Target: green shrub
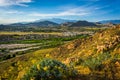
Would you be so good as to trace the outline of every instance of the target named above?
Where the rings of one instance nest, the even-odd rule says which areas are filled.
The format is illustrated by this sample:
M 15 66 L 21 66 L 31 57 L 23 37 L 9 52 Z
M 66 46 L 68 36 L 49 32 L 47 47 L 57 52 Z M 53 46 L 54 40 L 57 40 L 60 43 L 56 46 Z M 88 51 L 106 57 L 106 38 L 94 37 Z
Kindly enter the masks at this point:
M 109 52 L 105 52 L 107 53 L 101 53 L 99 54 L 95 57 L 89 56 L 91 57 L 89 57 L 84 61 L 81 63 L 85 66 L 87 66 L 92 70 L 99 70 L 102 66 L 102 62 L 107 60 L 110 59 L 111 56 Z
M 44 60 L 37 64 L 33 66 L 32 67 L 22 79 L 23 80 L 32 80 L 30 79 L 37 80 L 65 80 L 71 77 L 73 77 L 78 74 L 77 73 L 75 70 L 68 67 L 64 64 L 58 61 L 50 59 L 44 59 Z

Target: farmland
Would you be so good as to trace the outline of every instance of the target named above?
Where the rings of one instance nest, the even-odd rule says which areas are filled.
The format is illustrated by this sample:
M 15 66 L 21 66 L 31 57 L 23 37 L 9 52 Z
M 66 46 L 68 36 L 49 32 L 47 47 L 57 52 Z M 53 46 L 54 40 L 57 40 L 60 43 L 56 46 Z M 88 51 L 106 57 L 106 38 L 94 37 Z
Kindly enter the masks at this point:
M 32 52 L 36 50 L 48 48 L 53 48 L 68 42 L 75 39 L 88 37 L 89 35 L 89 34 L 85 32 L 86 33 L 81 33 L 65 32 L 61 33 L 57 32 L 45 33 L 41 32 L 43 33 L 23 32 L 1 32 L 0 37 L 0 61 L 6 60 L 12 58 L 13 58 L 20 55 L 25 54 L 28 52 Z

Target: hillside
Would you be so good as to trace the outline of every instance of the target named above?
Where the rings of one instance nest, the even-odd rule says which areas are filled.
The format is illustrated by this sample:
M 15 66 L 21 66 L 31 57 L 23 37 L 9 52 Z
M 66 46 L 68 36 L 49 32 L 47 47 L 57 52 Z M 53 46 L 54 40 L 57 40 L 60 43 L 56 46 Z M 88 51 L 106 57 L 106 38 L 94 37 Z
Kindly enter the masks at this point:
M 2 79 L 6 79 L 19 80 L 27 71 L 32 66 L 45 58 L 49 58 L 60 61 L 68 66 L 72 66 L 77 72 L 78 73 L 77 76 L 73 76 L 75 77 L 67 80 L 120 80 L 120 40 L 120 25 L 119 25 L 108 29 L 97 32 L 96 34 L 90 37 L 79 39 L 74 40 L 67 43 L 61 46 L 54 48 L 49 48 L 41 50 L 40 50 L 19 56 L 16 57 L 5 61 L 0 63 L 0 65 L 3 65 L 0 68 L 0 75 Z
M 104 49 L 105 51 L 111 50 L 111 48 L 116 47 L 117 44 L 119 44 L 120 41 L 120 26 L 114 27 L 114 28 L 107 29 L 108 30 L 101 31 L 97 33 L 91 37 L 90 37 L 88 39 L 81 39 L 80 40 L 79 39 L 69 43 L 69 44 L 66 44 L 66 45 L 62 46 L 63 48 L 62 48 L 63 49 L 65 48 L 65 50 L 63 50 L 65 52 L 65 50 L 68 50 L 68 51 L 70 50 L 70 51 L 73 50 L 75 52 L 73 53 L 74 55 L 76 54 L 77 56 L 79 55 L 77 54 L 79 52 L 79 54 L 83 56 L 83 55 L 87 55 L 89 53 L 89 55 L 92 55 L 93 53 L 100 53 L 100 52 L 104 52 Z M 60 49 L 57 49 L 61 51 Z M 57 51 L 57 54 L 58 54 L 58 51 Z M 87 54 L 84 54 L 84 53 L 87 53 Z M 83 53 L 83 55 L 82 54 Z M 72 56 L 74 56 L 72 55 Z M 60 47 L 61 48 L 61 47 Z
M 103 31 L 100 32 L 95 34 L 94 36 L 90 37 L 87 39 L 76 40 L 58 48 L 52 52 L 56 59 L 63 61 L 66 64 L 70 64 L 72 63 L 78 70 L 80 75 L 82 76 L 83 80 L 101 80 L 105 79 L 106 80 L 119 80 L 120 78 L 120 59 L 120 26 L 116 26 L 118 27 L 114 27 L 107 30 Z M 98 78 L 100 79 L 97 79 Z

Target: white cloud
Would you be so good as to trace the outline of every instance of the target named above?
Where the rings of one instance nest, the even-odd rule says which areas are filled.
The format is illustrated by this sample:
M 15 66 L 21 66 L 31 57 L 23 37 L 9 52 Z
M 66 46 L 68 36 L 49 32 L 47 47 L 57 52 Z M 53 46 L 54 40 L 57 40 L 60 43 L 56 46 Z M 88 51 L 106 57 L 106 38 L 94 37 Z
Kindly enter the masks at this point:
M 29 14 L 29 16 L 42 17 L 54 17 L 67 16 L 81 16 L 89 14 L 90 13 L 80 8 L 75 8 L 70 10 L 69 10 L 57 13 L 49 14 L 45 14 L 36 12 Z
M 6 11 L 3 13 L 10 14 L 23 14 L 25 12 L 14 10 L 8 10 L 10 11 Z
M 28 18 L 25 19 L 13 18 L 12 19 L 10 18 L 5 19 L 7 18 L 0 18 L 0 24 L 8 24 L 21 22 L 31 22 L 35 20 L 36 19 L 26 19 Z
M 1 15 L 0 16 L 2 15 L 6 15 L 5 16 L 9 15 L 10 17 L 10 15 L 19 14 L 24 14 L 24 12 L 22 11 L 14 10 L 10 10 L 6 9 L 8 10 L 0 9 L 0 11 Z
M 0 0 L 0 6 L 10 6 L 14 5 L 23 6 L 28 6 L 24 3 L 29 3 L 33 1 L 31 0 Z

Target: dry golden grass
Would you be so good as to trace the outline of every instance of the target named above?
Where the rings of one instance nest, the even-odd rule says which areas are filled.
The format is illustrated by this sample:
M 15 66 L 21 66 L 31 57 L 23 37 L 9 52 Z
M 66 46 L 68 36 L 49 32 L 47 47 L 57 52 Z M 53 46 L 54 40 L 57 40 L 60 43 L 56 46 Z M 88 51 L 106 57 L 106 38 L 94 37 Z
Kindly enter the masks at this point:
M 0 35 L 21 35 L 34 34 L 44 34 L 57 35 L 62 35 L 62 33 L 58 32 L 0 32 Z

